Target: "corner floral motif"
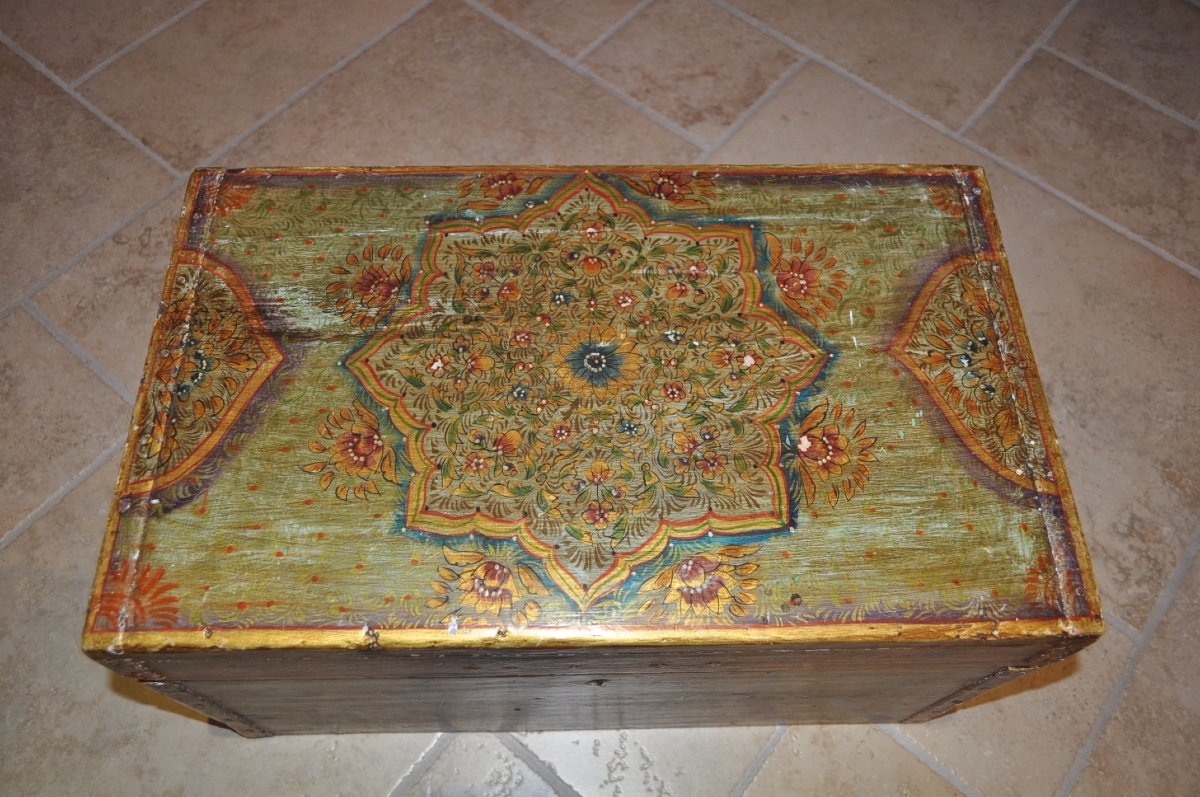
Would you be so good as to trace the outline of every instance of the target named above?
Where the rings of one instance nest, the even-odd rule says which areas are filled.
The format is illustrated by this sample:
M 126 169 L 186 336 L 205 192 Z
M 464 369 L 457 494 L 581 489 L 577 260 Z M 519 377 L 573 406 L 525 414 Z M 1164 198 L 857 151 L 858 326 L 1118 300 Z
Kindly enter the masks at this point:
M 509 622 L 521 628 L 537 621 L 542 608 L 532 597 L 548 595 L 548 591 L 534 571 L 522 564 L 506 564 L 486 558 L 486 554 L 443 546 L 443 554 L 446 564 L 437 568 L 437 578 L 429 583 L 435 595 L 425 601 L 426 608 L 451 610 L 440 622 L 447 623 L 454 617 L 462 625 L 501 622 Z
M 161 494 L 193 473 L 216 449 L 260 388 L 283 361 L 282 353 L 257 314 L 254 300 L 233 270 L 199 252 L 185 251 L 179 254 L 168 278 L 170 288 L 150 345 L 154 359 L 145 388 L 136 410 L 136 452 L 125 489 L 125 495 Z
M 306 472 L 320 475 L 318 485 L 323 491 L 333 486 L 337 498 L 347 502 L 351 497 L 366 501 L 369 495 L 380 495 L 378 478 L 394 484 L 398 483 L 394 451 L 383 439 L 377 417 L 357 401 L 351 408 L 343 408 L 329 412 L 316 428 L 321 440 L 310 441 L 309 450 L 313 453 L 323 455 L 325 459 L 305 465 L 302 469 Z
M 389 327 L 348 358 L 347 366 L 404 431 L 416 475 L 410 484 L 407 525 L 432 534 L 517 538 L 526 551 L 545 561 L 548 577 L 582 607 L 621 585 L 635 566 L 660 554 L 669 539 L 691 539 L 711 531 L 729 535 L 778 526 L 787 521 L 787 492 L 778 466 L 779 422 L 800 390 L 814 379 L 828 356 L 762 302 L 749 229 L 658 223 L 600 179 L 585 174 L 559 190 L 546 203 L 515 216 L 432 225 L 410 306 L 400 308 Z
M 171 594 L 180 584 L 166 581 L 166 572 L 164 568 L 125 559 L 116 564 L 108 573 L 99 600 L 93 630 L 102 631 L 114 631 L 139 630 L 170 627 L 176 624 L 179 614 L 179 596 Z
M 825 499 L 830 506 L 835 506 L 840 499 L 850 500 L 867 486 L 871 473 L 869 464 L 878 460 L 873 450 L 875 438 L 866 436 L 867 426 L 861 419 L 856 426 L 854 411 L 839 404 L 831 406 L 826 399 L 802 416 L 798 407 L 795 415 L 798 419 L 791 427 L 785 442 L 781 463 L 789 473 L 799 477 L 806 506 L 811 507 L 817 499 L 819 490 L 823 490 Z
M 639 607 L 639 614 L 657 623 L 671 613 L 677 621 L 709 621 L 721 617 L 744 618 L 757 602 L 756 591 L 760 584 L 759 580 L 751 577 L 759 568 L 759 563 L 744 560 L 758 552 L 759 546 L 728 545 L 709 552 L 691 554 L 682 561 L 658 572 L 639 587 L 638 594 L 652 596 Z
M 1039 434 L 1039 420 L 1031 396 L 1029 365 L 1012 343 L 1014 330 L 1006 302 L 997 285 L 988 286 L 982 271 L 994 268 L 993 256 L 972 253 L 946 262 L 932 274 L 911 307 L 907 319 L 892 344 L 891 352 L 918 379 L 969 450 L 993 471 L 1026 489 L 1057 495 L 1058 488 Z
M 339 278 L 325 286 L 327 297 L 318 305 L 324 310 L 336 313 L 358 329 L 367 330 L 372 329 L 385 320 L 401 302 L 403 288 L 411 275 L 412 258 L 402 247 L 389 243 L 378 244 L 369 241 L 361 250 L 351 252 L 346 256 L 344 265 L 335 265 L 329 270 Z
M 837 260 L 829 255 L 828 249 L 812 241 L 793 236 L 786 245 L 775 235 L 767 234 L 768 264 L 784 303 L 806 322 L 815 325 L 836 311 L 844 296 L 848 286 L 848 277 L 845 271 L 837 268 Z
M 936 183 L 929 186 L 929 201 L 939 212 L 954 219 L 961 219 L 964 215 L 964 206 L 957 184 Z
M 626 183 L 635 191 L 641 195 L 665 201 L 674 206 L 684 208 L 707 206 L 708 201 L 716 197 L 712 175 L 707 173 L 660 170 L 655 170 L 647 173 L 639 178 L 626 178 Z

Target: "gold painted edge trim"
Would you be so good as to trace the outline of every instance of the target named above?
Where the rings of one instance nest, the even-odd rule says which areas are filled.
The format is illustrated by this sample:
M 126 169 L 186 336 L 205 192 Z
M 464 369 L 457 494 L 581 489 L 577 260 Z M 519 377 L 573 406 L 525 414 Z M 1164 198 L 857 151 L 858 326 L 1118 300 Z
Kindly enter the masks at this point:
M 811 164 L 807 165 L 761 164 L 704 164 L 637 164 L 633 165 L 577 164 L 545 166 L 510 164 L 479 164 L 455 166 L 401 166 L 395 167 L 350 165 L 297 167 L 293 166 L 270 166 L 211 168 L 196 171 L 218 172 L 234 180 L 243 177 L 331 176 L 339 172 L 359 176 L 379 175 L 388 176 L 412 175 L 467 174 L 477 171 L 512 171 L 528 174 L 564 175 L 598 173 L 627 175 L 651 171 L 668 171 L 697 172 L 705 175 L 734 174 L 844 175 L 929 176 L 953 177 L 956 173 L 973 172 L 981 168 L 973 165 L 939 164 L 895 164 L 870 163 L 866 164 Z
M 986 622 L 922 624 L 910 623 L 872 623 L 815 625 L 784 628 L 745 627 L 724 629 L 678 627 L 636 631 L 611 627 L 503 628 L 493 626 L 460 628 L 452 634 L 448 629 L 287 629 L 283 630 L 193 629 L 170 632 L 93 632 L 84 636 L 85 649 L 93 654 L 126 656 L 153 653 L 300 649 L 417 650 L 475 649 L 604 648 L 729 645 L 751 647 L 760 646 L 845 644 L 849 645 L 951 643 L 967 641 L 1012 642 L 1097 637 L 1103 632 L 1103 622 L 1090 617 L 1073 620 L 1025 620 Z
M 1027 333 L 1027 330 L 995 212 L 991 190 L 981 166 L 963 168 L 964 172 L 970 173 L 981 190 L 978 200 L 993 252 L 1000 267 L 997 276 L 1008 303 L 1013 323 L 1014 337 L 1028 365 L 1027 383 L 1041 428 L 1043 440 L 1058 487 L 1058 496 L 1063 509 L 1066 530 L 1071 543 L 1084 589 L 1082 597 L 1087 606 L 1080 606 L 1078 598 L 1072 599 L 1069 610 L 1084 611 L 1098 623 L 1097 635 L 1103 632 L 1102 612 L 1090 554 L 1084 539 L 1082 527 L 1041 378 Z M 1064 563 L 1056 560 L 1055 569 L 1057 573 Z

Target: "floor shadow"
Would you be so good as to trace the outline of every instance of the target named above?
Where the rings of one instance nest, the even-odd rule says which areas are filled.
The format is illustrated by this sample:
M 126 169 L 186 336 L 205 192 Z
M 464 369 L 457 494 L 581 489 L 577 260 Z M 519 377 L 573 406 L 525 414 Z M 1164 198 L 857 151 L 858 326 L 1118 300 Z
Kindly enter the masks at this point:
M 955 712 L 983 705 L 1015 695 L 1037 690 L 1054 684 L 1072 676 L 1080 669 L 1078 656 L 1070 656 L 1060 661 L 1043 667 L 963 703 L 955 708 Z

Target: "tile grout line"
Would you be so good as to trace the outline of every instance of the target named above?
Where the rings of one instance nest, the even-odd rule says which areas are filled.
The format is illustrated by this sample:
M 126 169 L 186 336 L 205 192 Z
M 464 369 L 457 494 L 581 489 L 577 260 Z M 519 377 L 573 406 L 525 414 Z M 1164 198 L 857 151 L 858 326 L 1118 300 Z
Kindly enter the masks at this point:
M 1136 644 L 1141 640 L 1142 632 L 1138 629 L 1111 610 L 1106 609 L 1102 612 L 1104 622 L 1123 634 Z
M 828 69 L 854 83 L 864 90 L 969 149 L 991 159 L 1004 168 L 1062 201 L 1130 241 L 1137 244 L 1193 276 L 1200 277 L 1200 266 L 1191 264 L 1104 215 L 1021 167 L 957 132 L 903 101 L 888 94 L 865 79 L 766 25 L 756 18 L 730 5 L 724 0 L 708 0 L 712 3 L 728 11 L 757 29 L 790 47 Z
M 64 80 L 0 31 L 0 41 L 23 60 L 87 110 L 121 137 L 173 177 L 177 179 L 184 176 L 161 156 L 149 147 L 146 143 L 119 124 L 68 84 Z
M 224 156 L 249 137 L 304 98 L 308 93 L 332 77 L 429 6 L 435 0 L 422 0 L 379 33 L 366 41 L 353 51 L 345 56 L 332 66 L 311 80 L 277 106 L 240 133 L 199 161 L 198 165 L 213 165 L 215 160 Z
M 95 239 L 61 265 L 48 272 L 8 304 L 0 308 L 0 318 L 7 316 L 10 312 L 34 296 L 49 284 L 99 248 L 111 238 L 150 210 L 173 192 L 182 188 L 187 179 L 180 177 L 130 214 L 103 232 Z
M 1162 114 L 1195 130 L 1200 130 L 1200 123 L 1192 119 L 1130 86 L 1121 82 L 1101 71 L 1050 45 L 1042 45 L 1042 50 L 1055 57 L 1139 101 Z
M 134 395 L 86 350 L 83 346 L 48 317 L 43 312 L 32 300 L 23 300 L 19 306 L 46 329 L 62 345 L 130 406 L 134 403 Z
M 705 143 L 662 114 L 590 70 L 584 65 L 577 63 L 477 0 L 463 0 L 467 5 L 493 22 L 542 52 L 546 55 L 597 86 L 683 140 L 702 151 L 707 147 Z
M 114 456 L 121 451 L 124 445 L 124 437 L 122 436 L 107 447 L 92 461 L 10 529 L 0 536 L 0 553 L 22 535 L 31 526 L 51 511 L 69 494 Z
M 902 731 L 894 724 L 880 724 L 873 726 L 882 732 L 924 764 L 959 792 L 970 797 L 984 797 L 981 793 L 950 768 L 944 764 L 928 749 Z
M 750 763 L 741 777 L 730 791 L 729 797 L 742 797 L 761 770 L 767 760 L 774 752 L 780 743 L 786 732 L 788 726 L 782 725 L 777 725 L 772 734 L 764 744 L 754 759 Z
M 580 64 L 597 49 L 605 43 L 656 0 L 642 0 L 637 4 L 572 59 L 576 64 Z
M 197 0 L 173 16 L 155 26 L 117 51 L 93 66 L 68 84 L 74 90 L 98 74 L 109 66 L 135 50 L 143 44 L 171 27 L 205 4 L 208 0 Z
M 702 152 L 700 158 L 701 162 L 708 162 L 714 152 L 726 143 L 764 106 L 778 95 L 786 85 L 802 71 L 812 60 L 803 55 L 799 60 L 784 70 L 750 106 L 716 139 Z
M 388 795 L 388 797 L 402 797 L 402 787 L 415 785 L 436 762 L 441 756 L 450 743 L 450 737 L 454 734 L 439 732 L 431 743 L 422 753 L 405 774 L 400 777 Z
M 507 732 L 496 732 L 492 735 L 505 747 L 522 761 L 539 777 L 552 787 L 558 797 L 581 797 L 580 793 L 559 776 L 555 770 L 512 734 Z
M 1065 797 L 1071 793 L 1085 770 L 1095 749 L 1117 710 L 1136 672 L 1138 665 L 1148 650 L 1162 621 L 1171 607 L 1200 551 L 1200 526 L 1193 531 L 1184 552 L 1159 596 L 1121 675 L 1093 724 L 1090 733 L 1079 750 L 1054 797 Z
M 963 135 L 991 108 L 998 98 L 1043 45 L 1047 44 L 1077 5 L 1080 0 L 1069 0 L 1043 32 L 1022 55 L 970 116 L 966 119 L 957 132 Z

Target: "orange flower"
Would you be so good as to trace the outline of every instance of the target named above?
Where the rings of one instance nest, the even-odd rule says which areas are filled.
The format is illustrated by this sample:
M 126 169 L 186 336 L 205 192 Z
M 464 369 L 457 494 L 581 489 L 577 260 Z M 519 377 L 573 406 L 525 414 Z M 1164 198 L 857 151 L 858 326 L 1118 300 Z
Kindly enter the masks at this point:
M 495 437 L 492 443 L 492 449 L 503 456 L 510 457 L 517 455 L 522 439 L 521 434 L 513 429 Z
M 326 285 L 327 299 L 320 305 L 323 309 L 337 313 L 357 328 L 369 329 L 380 323 L 394 310 L 401 300 L 401 292 L 411 273 L 411 258 L 401 247 L 387 243 L 377 246 L 369 241 L 361 251 L 348 253 L 344 265 L 333 266 L 330 272 L 343 278 Z
M 589 502 L 587 509 L 582 514 L 583 519 L 598 530 L 606 529 L 615 519 L 616 513 L 612 504 L 608 501 L 598 502 Z
M 502 174 L 493 175 L 484 179 L 480 189 L 482 194 L 498 201 L 503 201 L 511 197 L 521 194 L 525 189 L 527 182 L 512 172 Z
M 479 475 L 486 471 L 492 462 L 477 452 L 470 452 L 467 457 L 464 468 L 469 473 L 475 475 Z
M 701 442 L 694 435 L 689 432 L 678 431 L 673 434 L 673 449 L 675 453 L 683 455 L 689 458 L 700 448 Z
M 604 269 L 607 264 L 602 258 L 594 255 L 589 255 L 582 258 L 580 264 L 585 274 L 591 277 L 595 277 Z
M 838 307 L 848 286 L 848 277 L 845 271 L 836 269 L 837 260 L 829 255 L 826 247 L 817 245 L 814 241 L 793 238 L 787 248 L 775 235 L 767 235 L 769 265 L 785 303 L 807 322 L 814 323 L 825 318 Z
M 161 567 L 156 568 L 149 564 L 139 564 L 130 560 L 124 560 L 109 573 L 100 598 L 96 620 L 97 627 L 115 630 L 170 627 L 177 621 L 179 596 L 168 594 L 180 586 L 176 583 L 165 582 L 165 569 Z
M 725 456 L 712 451 L 706 451 L 701 459 L 698 460 L 696 464 L 704 478 L 711 480 L 724 473 L 727 460 Z
M 520 285 L 514 280 L 509 280 L 500 287 L 497 294 L 498 298 L 503 302 L 512 302 L 517 300 L 521 297 L 522 293 Z
M 613 474 L 611 468 L 601 461 L 594 461 L 584 472 L 584 478 L 589 482 L 595 485 L 600 485 L 606 482 Z

